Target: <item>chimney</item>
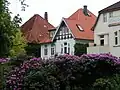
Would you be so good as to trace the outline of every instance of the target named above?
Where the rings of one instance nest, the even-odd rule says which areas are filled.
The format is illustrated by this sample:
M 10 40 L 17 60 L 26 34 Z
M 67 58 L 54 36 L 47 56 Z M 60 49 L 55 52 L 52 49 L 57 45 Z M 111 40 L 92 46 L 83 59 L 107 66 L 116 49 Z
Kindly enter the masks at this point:
M 44 14 L 44 20 L 45 18 L 48 22 L 48 13 L 46 11 Z
M 87 9 L 87 5 L 84 5 L 83 8 L 83 12 L 85 16 L 89 16 Z

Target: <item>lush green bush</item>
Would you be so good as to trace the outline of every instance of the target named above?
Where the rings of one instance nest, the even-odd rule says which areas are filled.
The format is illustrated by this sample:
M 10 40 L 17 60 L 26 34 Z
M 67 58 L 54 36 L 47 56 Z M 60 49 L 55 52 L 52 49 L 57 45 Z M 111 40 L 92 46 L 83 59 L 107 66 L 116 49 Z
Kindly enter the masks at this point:
M 96 90 L 120 90 L 120 75 L 118 74 L 116 74 L 109 77 L 107 77 L 96 79 L 96 80 L 93 85 L 93 89 Z
M 104 90 L 101 88 L 105 85 L 100 84 L 101 81 L 108 84 L 107 81 L 106 83 L 108 77 L 109 81 L 113 79 L 115 76 L 113 75 L 118 74 L 119 76 L 120 68 L 120 60 L 116 57 L 109 54 L 91 54 L 85 55 L 85 54 L 81 56 L 81 57 L 69 55 L 64 55 L 58 56 L 52 60 L 46 61 L 46 62 L 41 59 L 34 58 L 29 61 L 26 61 L 19 67 L 14 68 L 10 73 L 6 82 L 7 84 L 7 89 L 13 89 L 37 90 L 60 90 L 94 90 L 100 83 L 99 90 Z M 110 85 L 112 86 L 112 82 Z M 118 84 L 116 83 L 116 85 L 120 85 Z M 102 81 L 101 79 L 102 77 Z
M 74 54 L 78 56 L 81 56 L 83 54 L 87 54 L 87 50 L 88 44 L 76 43 L 74 46 L 75 49 Z
M 18 28 L 18 30 L 16 30 L 16 34 L 13 36 L 13 40 L 10 52 L 10 55 L 8 56 L 12 57 L 16 57 L 20 55 L 20 54 L 24 54 L 22 55 L 26 54 L 25 48 L 27 45 L 27 44 L 24 37 L 23 37 L 21 32 Z
M 31 56 L 40 57 L 41 53 L 41 45 L 40 44 L 28 43 L 27 47 L 25 48 L 27 53 L 27 55 Z

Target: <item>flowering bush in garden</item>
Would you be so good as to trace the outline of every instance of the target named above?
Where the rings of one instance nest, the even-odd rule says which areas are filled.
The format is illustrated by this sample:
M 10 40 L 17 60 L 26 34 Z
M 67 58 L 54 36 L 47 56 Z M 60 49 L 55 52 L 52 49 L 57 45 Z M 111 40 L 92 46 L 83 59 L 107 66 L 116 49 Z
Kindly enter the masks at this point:
M 3 84 L 5 81 L 4 77 L 6 73 L 6 69 L 8 68 L 8 63 L 10 59 L 8 58 L 0 58 L 0 89 L 4 87 L 2 87 L 3 85 Z
M 8 58 L 0 58 L 0 63 L 4 63 L 9 62 L 10 59 Z
M 114 76 L 114 74 L 119 74 L 120 68 L 120 59 L 116 57 L 109 54 L 85 54 L 80 57 L 71 55 L 62 55 L 58 56 L 53 60 L 49 59 L 52 61 L 44 62 L 42 59 L 38 58 L 33 58 L 28 61 L 24 61 L 20 66 L 21 67 L 15 67 L 9 74 L 6 81 L 7 85 L 6 86 L 8 90 L 10 89 L 14 90 L 37 90 L 35 89 L 42 90 L 51 90 L 89 90 L 94 87 L 94 82 L 96 86 L 98 85 L 96 81 L 97 79 L 102 78 Z
M 14 67 L 14 69 L 10 72 L 8 77 L 7 78 L 7 82 L 6 80 L 7 86 L 5 87 L 9 90 L 9 89 L 16 90 L 21 90 L 23 86 L 24 77 L 27 71 L 34 68 L 38 68 L 42 65 L 41 64 L 40 58 L 33 58 L 28 61 L 26 61 L 18 67 Z

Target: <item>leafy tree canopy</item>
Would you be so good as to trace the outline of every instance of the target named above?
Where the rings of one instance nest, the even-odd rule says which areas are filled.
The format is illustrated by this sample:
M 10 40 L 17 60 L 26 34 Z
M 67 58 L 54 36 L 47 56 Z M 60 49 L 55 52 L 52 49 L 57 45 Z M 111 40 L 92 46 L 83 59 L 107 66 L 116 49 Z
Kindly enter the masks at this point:
M 19 24 L 20 22 L 21 24 L 21 18 L 19 18 L 19 15 L 15 16 L 13 20 L 11 19 L 10 12 L 8 8 L 9 3 L 8 2 L 7 0 L 0 0 L 0 57 L 8 57 L 10 54 L 11 50 L 11 48 L 13 53 L 13 48 L 15 48 L 15 47 L 14 45 L 18 38 L 18 40 L 21 40 L 20 37 L 21 36 L 19 30 L 18 32 Z M 14 50 L 14 52 L 18 51 L 19 50 Z M 19 36 L 16 36 L 17 35 Z

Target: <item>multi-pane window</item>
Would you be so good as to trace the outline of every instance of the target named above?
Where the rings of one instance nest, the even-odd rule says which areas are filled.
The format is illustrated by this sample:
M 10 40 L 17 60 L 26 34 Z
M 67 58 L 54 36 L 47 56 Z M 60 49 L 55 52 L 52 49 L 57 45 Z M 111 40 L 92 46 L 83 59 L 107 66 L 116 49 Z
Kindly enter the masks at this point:
M 67 42 L 65 42 L 64 45 L 64 53 L 67 53 Z
M 109 12 L 109 18 L 113 17 L 113 12 Z
M 103 22 L 107 22 L 107 14 L 105 12 L 103 15 Z
M 70 54 L 70 44 L 68 42 L 68 54 Z
M 47 55 L 48 53 L 48 49 L 46 44 L 44 47 L 44 55 Z
M 65 44 L 61 44 L 61 54 L 70 54 L 70 44 L 66 42 L 63 43 Z
M 116 32 L 118 31 L 114 32 L 115 40 L 115 45 L 118 45 L 118 32 Z
M 68 53 L 67 52 L 67 46 L 65 46 L 64 49 L 64 54 Z
M 51 45 L 51 55 L 54 55 L 55 53 L 55 46 L 53 45 Z
M 100 35 L 100 45 L 103 46 L 104 46 L 104 35 Z
M 61 44 L 61 54 L 63 54 L 63 44 Z

